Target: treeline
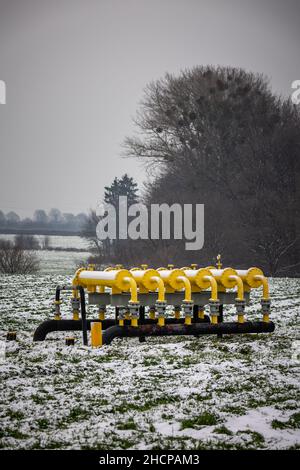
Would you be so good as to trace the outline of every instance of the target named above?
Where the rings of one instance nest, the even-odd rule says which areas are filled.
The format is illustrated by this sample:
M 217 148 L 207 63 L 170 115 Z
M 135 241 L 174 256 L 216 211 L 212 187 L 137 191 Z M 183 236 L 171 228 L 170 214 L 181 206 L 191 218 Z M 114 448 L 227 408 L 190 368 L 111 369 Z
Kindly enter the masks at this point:
M 185 250 L 184 240 L 121 240 L 99 245 L 97 258 L 102 261 L 123 263 L 127 265 L 147 262 L 150 266 L 171 263 L 181 267 L 193 262 L 203 266 L 211 265 L 217 254 L 222 253 L 223 264 L 242 267 L 261 266 L 268 275 L 283 276 L 300 276 L 300 227 L 299 222 L 300 192 L 300 111 L 290 100 L 273 94 L 266 77 L 239 69 L 227 67 L 196 67 L 175 76 L 168 74 L 162 79 L 148 84 L 136 119 L 137 135 L 126 139 L 125 146 L 126 154 L 146 164 L 149 177 L 141 198 L 146 205 L 167 203 L 192 204 L 201 203 L 205 204 L 205 237 L 204 248 L 198 252 Z M 85 229 L 92 227 L 96 219 L 95 214 L 91 214 Z
M 51 234 L 68 232 L 73 233 L 78 233 L 87 220 L 86 214 L 82 213 L 75 215 L 71 213 L 62 213 L 58 208 L 53 208 L 47 214 L 45 210 L 39 209 L 35 211 L 32 219 L 28 217 L 23 219 L 15 212 L 11 211 L 5 214 L 4 212 L 0 210 L 0 231 L 8 233 L 10 231 L 33 233 L 53 233 Z

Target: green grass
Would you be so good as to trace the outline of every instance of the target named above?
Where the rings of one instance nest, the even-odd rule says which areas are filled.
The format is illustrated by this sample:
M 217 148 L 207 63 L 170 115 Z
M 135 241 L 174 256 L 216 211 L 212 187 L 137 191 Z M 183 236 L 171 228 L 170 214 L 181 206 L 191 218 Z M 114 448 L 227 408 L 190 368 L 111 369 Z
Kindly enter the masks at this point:
M 137 426 L 133 419 L 129 419 L 128 421 L 120 423 L 120 422 L 116 424 L 116 428 L 119 430 L 136 430 L 137 428 Z
M 215 428 L 213 432 L 218 434 L 222 434 L 229 435 L 229 436 L 233 435 L 233 432 L 229 430 L 226 426 L 222 425 L 222 426 Z
M 280 430 L 289 428 L 300 429 L 300 413 L 296 413 L 292 415 L 291 416 L 287 421 L 283 421 L 277 420 L 276 419 L 272 421 L 272 428 L 274 429 L 278 429 Z
M 181 430 L 189 428 L 197 428 L 201 426 L 207 426 L 216 425 L 219 421 L 217 416 L 214 414 L 209 412 L 205 412 L 193 418 L 191 418 L 185 419 L 181 421 Z

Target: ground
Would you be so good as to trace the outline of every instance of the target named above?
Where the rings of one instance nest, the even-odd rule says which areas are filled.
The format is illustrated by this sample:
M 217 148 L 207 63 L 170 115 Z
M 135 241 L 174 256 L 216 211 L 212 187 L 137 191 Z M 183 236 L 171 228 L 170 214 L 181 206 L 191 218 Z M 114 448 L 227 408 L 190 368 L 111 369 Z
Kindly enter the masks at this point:
M 52 333 L 45 342 L 32 343 L 33 331 L 40 322 L 52 316 L 54 287 L 58 283 L 66 283 L 70 278 L 71 271 L 60 266 L 59 273 L 45 268 L 40 275 L 0 276 L 0 364 L 1 382 L 0 405 L 0 447 L 6 449 L 275 449 L 300 449 L 299 375 L 300 355 L 299 321 L 300 305 L 300 279 L 271 279 L 272 317 L 277 329 L 271 334 L 195 338 L 191 337 L 152 338 L 142 345 L 137 339 L 115 340 L 111 345 L 98 349 L 82 346 L 80 334 L 76 334 L 75 346 L 65 346 L 65 333 Z M 247 310 L 249 319 L 260 318 L 259 291 L 255 291 L 251 305 Z M 5 342 L 6 332 L 9 328 L 17 331 L 17 342 Z M 226 319 L 233 319 L 234 308 L 230 307 L 225 310 Z M 70 316 L 69 305 L 65 302 L 62 309 L 65 316 Z M 89 316 L 93 316 L 96 307 L 89 306 Z

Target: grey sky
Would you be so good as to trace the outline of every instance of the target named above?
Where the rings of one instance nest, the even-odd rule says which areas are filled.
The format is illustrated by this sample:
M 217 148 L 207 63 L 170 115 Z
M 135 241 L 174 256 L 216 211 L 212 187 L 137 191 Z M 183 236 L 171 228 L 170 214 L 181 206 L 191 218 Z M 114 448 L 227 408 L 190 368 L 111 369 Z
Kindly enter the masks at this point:
M 167 71 L 175 73 L 186 67 L 202 64 L 216 64 L 237 66 L 268 75 L 274 90 L 285 95 L 290 94 L 291 81 L 300 78 L 300 1 L 294 0 L 150 0 L 0 0 L 0 78 L 7 83 L 7 105 L 0 105 L 0 209 L 5 211 L 14 210 L 23 216 L 32 215 L 33 209 L 57 207 L 66 212 L 80 212 L 96 206 L 103 193 L 103 186 L 109 184 L 113 178 L 127 172 L 141 183 L 145 178 L 144 170 L 134 160 L 121 158 L 121 144 L 125 136 L 132 134 L 133 126 L 131 122 L 146 83 L 162 76 Z

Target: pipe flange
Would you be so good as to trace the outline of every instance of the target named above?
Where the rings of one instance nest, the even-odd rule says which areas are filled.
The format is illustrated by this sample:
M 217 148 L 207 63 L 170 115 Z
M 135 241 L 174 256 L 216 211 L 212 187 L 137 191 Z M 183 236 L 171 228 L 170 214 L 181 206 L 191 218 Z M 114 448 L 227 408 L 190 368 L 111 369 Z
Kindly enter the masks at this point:
M 219 311 L 220 303 L 219 301 L 210 300 L 209 302 L 210 314 L 218 316 L 219 315 Z
M 235 304 L 236 310 L 238 314 L 244 314 L 245 309 L 246 305 L 246 301 L 245 300 L 235 299 Z
M 130 313 L 132 318 L 139 318 L 139 312 L 140 302 L 129 302 L 128 307 L 129 313 Z
M 124 320 L 127 312 L 127 308 L 123 306 L 119 306 L 118 315 L 118 316 L 120 320 Z
M 193 310 L 194 302 L 192 301 L 183 301 L 183 305 L 182 303 L 181 308 L 185 316 L 185 317 L 194 315 L 193 314 Z
M 267 314 L 268 313 L 270 312 L 271 302 L 271 300 L 269 299 L 261 299 L 261 302 L 262 312 Z
M 71 298 L 71 305 L 72 311 L 79 311 L 80 305 L 80 300 L 77 298 Z
M 158 317 L 165 317 L 166 309 L 167 306 L 167 302 L 165 301 L 157 301 L 155 305 L 156 310 L 158 315 Z

